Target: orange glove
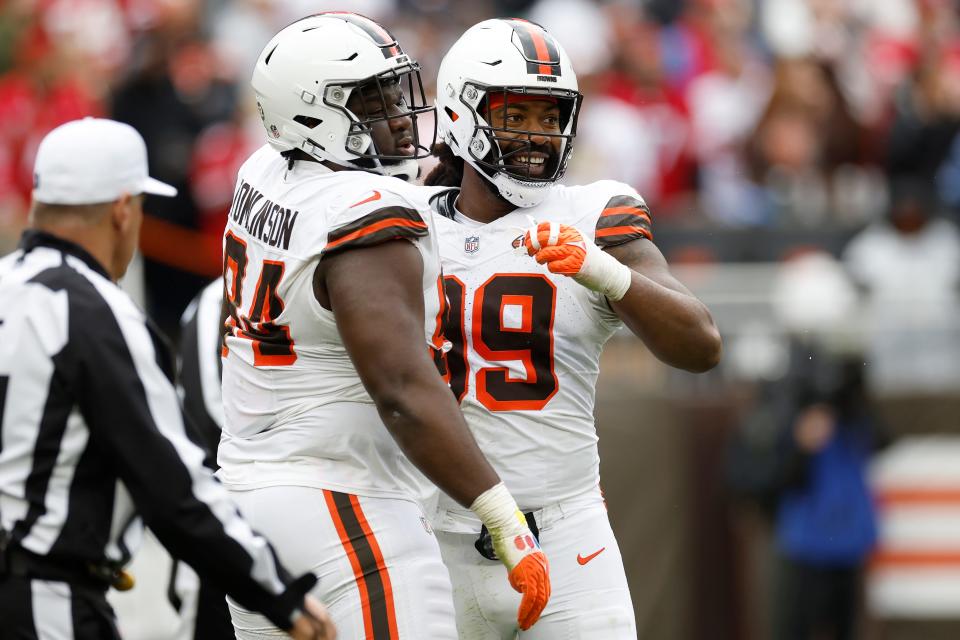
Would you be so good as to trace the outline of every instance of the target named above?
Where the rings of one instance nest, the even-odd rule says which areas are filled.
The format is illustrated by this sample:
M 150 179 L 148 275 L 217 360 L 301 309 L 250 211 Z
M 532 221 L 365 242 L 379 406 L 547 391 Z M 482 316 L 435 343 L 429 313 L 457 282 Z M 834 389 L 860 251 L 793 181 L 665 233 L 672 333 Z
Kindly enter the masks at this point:
M 549 577 L 549 565 L 546 557 L 540 550 L 524 557 L 520 562 L 508 575 L 511 586 L 523 595 L 518 612 L 518 625 L 523 630 L 529 629 L 539 618 L 551 594 L 551 585 Z
M 551 272 L 569 276 L 574 276 L 580 272 L 587 256 L 586 244 L 579 230 L 572 226 L 543 222 L 526 231 L 523 241 L 527 254 L 534 257 L 538 263 L 546 265 Z
M 632 283 L 632 271 L 591 241 L 585 240 L 583 234 L 575 227 L 554 222 L 542 222 L 533 226 L 524 233 L 522 246 L 526 249 L 527 254 L 535 258 L 538 263 L 546 265 L 550 272 L 571 277 L 579 283 L 588 288 L 604 295 L 611 300 L 617 301 L 623 298 Z
M 538 620 L 549 599 L 551 591 L 548 561 L 512 496 L 503 484 L 499 483 L 481 494 L 470 507 L 485 525 L 490 533 L 492 543 L 497 556 L 506 567 L 511 586 L 523 595 L 517 617 L 519 628 L 526 631 Z

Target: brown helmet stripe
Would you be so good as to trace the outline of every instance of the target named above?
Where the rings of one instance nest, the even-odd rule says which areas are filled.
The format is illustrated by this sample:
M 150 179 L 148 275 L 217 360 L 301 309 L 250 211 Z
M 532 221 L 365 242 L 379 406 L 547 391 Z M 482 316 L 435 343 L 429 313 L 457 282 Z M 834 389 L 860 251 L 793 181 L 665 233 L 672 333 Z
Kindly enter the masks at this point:
M 328 15 L 337 17 L 364 30 L 381 49 L 385 58 L 390 58 L 401 54 L 402 50 L 396 39 L 388 30 L 378 23 L 371 19 L 356 13 L 341 11 L 329 11 L 317 15 Z
M 514 32 L 518 38 L 522 47 L 524 56 L 527 61 L 527 72 L 531 74 L 561 76 L 559 48 L 555 40 L 538 24 L 518 18 L 514 18 L 509 20 Z

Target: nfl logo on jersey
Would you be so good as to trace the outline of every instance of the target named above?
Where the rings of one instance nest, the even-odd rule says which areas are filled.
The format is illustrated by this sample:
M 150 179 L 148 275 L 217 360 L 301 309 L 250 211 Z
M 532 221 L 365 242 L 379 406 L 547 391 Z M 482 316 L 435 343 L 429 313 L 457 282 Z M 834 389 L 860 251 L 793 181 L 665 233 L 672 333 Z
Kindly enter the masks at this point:
M 479 247 L 479 236 L 471 236 L 465 238 L 464 247 L 465 252 L 472 254 L 478 251 Z

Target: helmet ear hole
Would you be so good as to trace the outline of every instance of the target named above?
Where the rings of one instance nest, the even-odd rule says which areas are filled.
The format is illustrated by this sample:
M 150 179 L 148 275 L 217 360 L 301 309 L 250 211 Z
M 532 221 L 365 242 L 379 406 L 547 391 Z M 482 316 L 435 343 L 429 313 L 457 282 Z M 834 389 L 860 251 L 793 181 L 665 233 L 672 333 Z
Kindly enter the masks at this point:
M 317 118 L 303 115 L 297 115 L 292 119 L 296 122 L 310 129 L 312 129 L 316 127 L 323 122 L 322 119 Z

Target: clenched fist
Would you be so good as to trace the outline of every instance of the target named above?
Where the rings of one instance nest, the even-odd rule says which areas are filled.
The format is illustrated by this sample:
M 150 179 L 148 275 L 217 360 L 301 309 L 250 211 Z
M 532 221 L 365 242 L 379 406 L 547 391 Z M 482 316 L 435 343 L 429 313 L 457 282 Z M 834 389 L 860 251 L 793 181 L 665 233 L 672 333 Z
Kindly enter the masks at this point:
M 527 253 L 554 273 L 570 277 L 582 285 L 605 296 L 612 301 L 621 300 L 630 287 L 632 280 L 632 273 L 629 268 L 602 250 L 589 240 L 575 227 L 555 222 L 541 222 L 528 229 L 523 236 L 523 245 Z

